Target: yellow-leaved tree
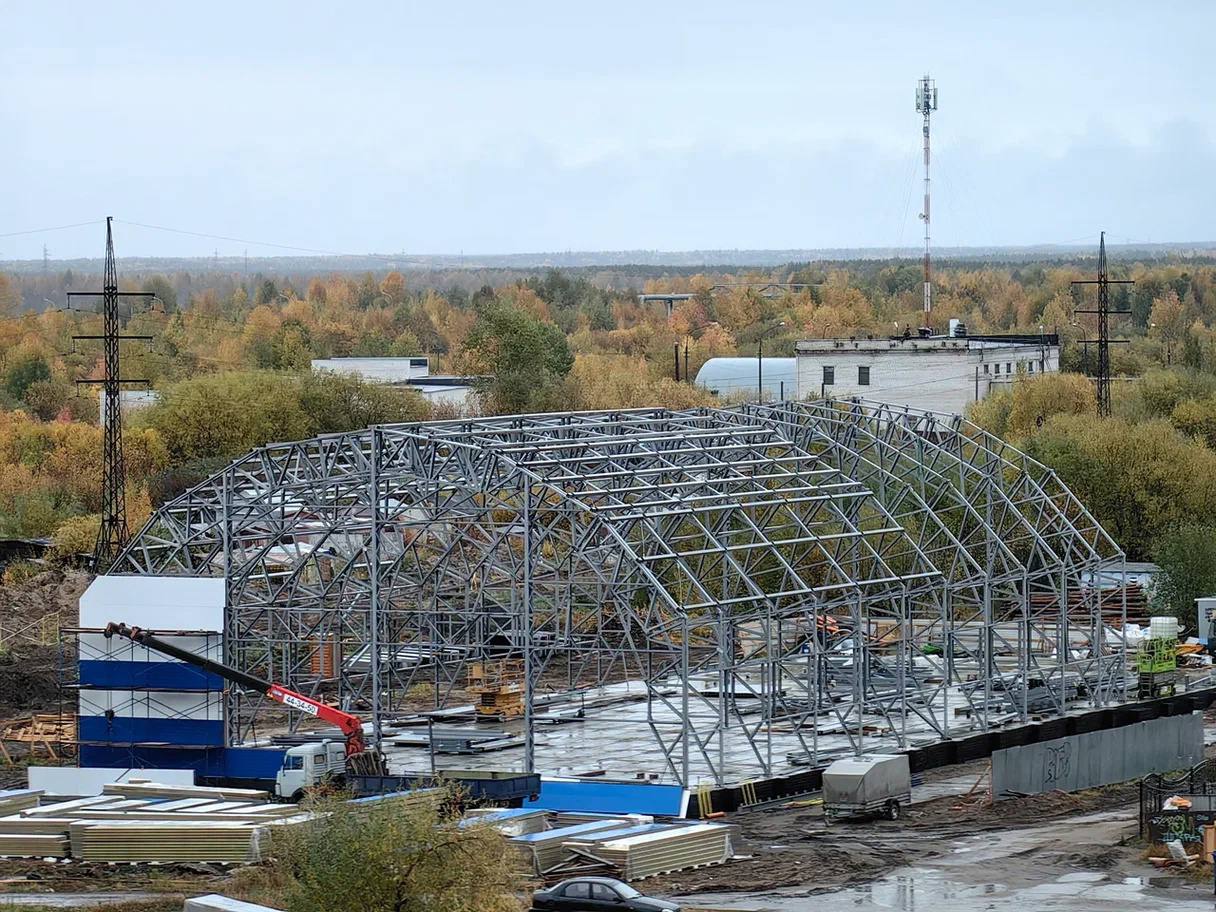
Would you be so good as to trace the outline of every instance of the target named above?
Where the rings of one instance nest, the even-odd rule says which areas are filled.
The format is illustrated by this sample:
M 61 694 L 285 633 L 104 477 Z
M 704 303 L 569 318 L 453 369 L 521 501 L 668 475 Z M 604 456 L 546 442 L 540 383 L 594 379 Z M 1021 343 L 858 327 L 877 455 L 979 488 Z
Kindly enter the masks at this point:
M 972 405 L 968 412 L 968 417 L 989 432 L 1015 441 L 1026 438 L 1056 415 L 1088 415 L 1096 412 L 1096 396 L 1092 380 L 1078 373 L 1062 372 L 1030 376 L 1022 375 L 1014 383 L 1012 389 L 994 393 Z

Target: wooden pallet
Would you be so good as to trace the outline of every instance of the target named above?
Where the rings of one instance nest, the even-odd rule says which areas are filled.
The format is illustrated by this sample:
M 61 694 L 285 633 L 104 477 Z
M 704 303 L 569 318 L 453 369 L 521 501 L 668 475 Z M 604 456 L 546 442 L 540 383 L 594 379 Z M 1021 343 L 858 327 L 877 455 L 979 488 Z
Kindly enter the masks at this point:
M 77 720 L 74 714 L 63 715 L 55 714 L 36 714 L 30 717 L 14 720 L 8 723 L 0 734 L 0 753 L 10 766 L 14 761 L 7 747 L 13 744 L 27 744 L 30 757 L 43 756 L 59 760 L 66 746 L 73 745 L 77 738 Z

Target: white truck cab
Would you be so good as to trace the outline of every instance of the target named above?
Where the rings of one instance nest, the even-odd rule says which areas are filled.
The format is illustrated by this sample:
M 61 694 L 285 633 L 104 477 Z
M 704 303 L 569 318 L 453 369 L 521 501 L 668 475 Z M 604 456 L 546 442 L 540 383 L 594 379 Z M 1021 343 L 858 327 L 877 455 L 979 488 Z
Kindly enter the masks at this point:
M 287 800 L 298 800 L 307 790 L 344 774 L 346 766 L 345 743 L 333 740 L 323 741 L 295 746 L 286 750 L 283 764 L 276 777 L 276 795 Z

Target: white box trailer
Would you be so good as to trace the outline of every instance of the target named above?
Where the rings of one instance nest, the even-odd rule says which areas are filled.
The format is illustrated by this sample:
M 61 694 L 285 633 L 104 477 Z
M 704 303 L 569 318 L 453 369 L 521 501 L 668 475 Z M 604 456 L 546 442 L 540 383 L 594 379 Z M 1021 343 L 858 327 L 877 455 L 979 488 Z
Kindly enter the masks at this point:
M 873 754 L 838 760 L 826 768 L 823 774 L 823 800 L 826 820 L 881 814 L 892 820 L 898 819 L 902 808 L 911 802 L 911 774 L 907 756 Z

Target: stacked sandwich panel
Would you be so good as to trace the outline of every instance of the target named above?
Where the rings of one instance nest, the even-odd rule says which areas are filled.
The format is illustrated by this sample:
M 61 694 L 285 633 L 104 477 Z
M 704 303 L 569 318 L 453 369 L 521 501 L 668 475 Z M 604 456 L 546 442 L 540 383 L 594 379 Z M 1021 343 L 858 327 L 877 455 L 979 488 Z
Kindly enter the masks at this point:
M 72 820 L 38 816 L 24 817 L 20 813 L 34 809 L 38 800 L 38 794 L 33 797 L 34 804 L 19 802 L 24 807 L 18 807 L 16 812 L 0 818 L 0 855 L 48 857 L 66 857 L 68 853 L 67 827 Z M 7 811 L 13 810 L 14 803 L 0 801 L 0 807 Z
M 0 816 L 13 814 L 26 809 L 38 806 L 44 792 L 39 789 L 14 789 L 10 790 L 0 790 Z
M 562 843 L 577 838 L 589 837 L 597 832 L 614 830 L 628 825 L 624 819 L 605 818 L 596 821 L 514 837 L 510 841 L 519 853 L 525 870 L 538 875 L 554 867 L 568 856 L 569 851 Z
M 13 814 L 8 814 L 0 818 L 0 856 L 68 857 L 69 852 L 68 829 L 75 819 L 74 814 L 86 807 L 100 803 L 110 803 L 114 801 L 100 796 L 39 806 L 27 806 Z
M 592 850 L 594 856 L 613 865 L 626 881 L 635 881 L 658 874 L 679 871 L 704 865 L 726 862 L 732 855 L 730 827 L 718 824 L 697 824 L 670 827 L 659 831 L 599 843 Z
M 291 818 L 282 818 L 262 824 L 244 822 L 204 821 L 150 821 L 130 820 L 74 822 L 70 827 L 71 856 L 79 860 L 118 862 L 190 862 L 239 863 L 261 861 L 270 828 L 288 822 L 309 819 L 306 814 Z
M 556 828 L 562 828 L 602 820 L 624 820 L 636 825 L 654 823 L 654 816 L 646 814 L 616 814 L 565 812 L 551 814 L 552 826 Z
M 5 833 L 0 836 L 0 856 L 47 858 L 66 858 L 69 854 L 69 842 L 66 837 L 57 834 L 27 834 Z
M 492 825 L 505 836 L 512 837 L 538 833 L 544 831 L 547 825 L 547 812 L 538 809 L 518 808 L 501 809 L 497 808 L 486 808 L 468 810 L 464 818 L 460 823 L 461 827 L 482 823 Z
M 180 798 L 185 799 L 206 798 L 215 800 L 258 801 L 268 801 L 271 796 L 267 791 L 251 789 L 166 784 L 149 781 L 127 781 L 103 785 L 103 794 L 122 796 L 132 798 Z
M 107 794 L 29 808 L 0 818 L 0 855 L 59 857 L 71 856 L 83 860 L 115 862 L 242 862 L 260 860 L 277 828 L 312 819 L 293 805 L 266 802 L 266 793 L 253 790 L 187 787 L 153 783 L 106 784 Z

